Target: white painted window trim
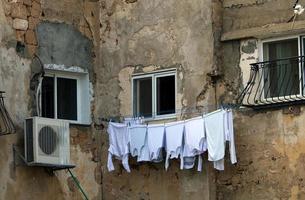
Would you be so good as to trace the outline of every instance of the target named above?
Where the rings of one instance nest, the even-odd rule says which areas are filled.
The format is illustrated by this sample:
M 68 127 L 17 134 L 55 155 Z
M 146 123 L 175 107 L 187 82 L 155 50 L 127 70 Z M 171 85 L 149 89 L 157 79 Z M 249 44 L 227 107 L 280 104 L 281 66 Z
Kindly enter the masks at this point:
M 300 57 L 302 53 L 301 50 L 301 41 L 302 37 L 305 37 L 302 35 L 293 35 L 291 36 L 279 37 L 264 39 L 259 40 L 259 61 L 261 62 L 265 61 L 263 59 L 263 44 L 265 43 L 278 41 L 292 39 L 298 39 L 298 53 Z
M 77 120 L 65 120 L 63 121 L 67 121 L 72 124 L 89 125 L 91 124 L 91 118 L 90 97 L 90 96 L 89 73 L 83 73 L 64 71 L 56 70 L 52 70 L 46 69 L 45 72 L 45 76 L 48 77 L 54 77 L 54 119 L 57 119 L 57 78 L 60 78 L 75 79 L 77 83 Z M 42 99 L 40 99 L 40 103 L 42 106 Z
M 305 55 L 303 44 L 303 40 L 305 40 L 305 35 L 301 34 L 303 35 L 294 35 L 279 37 L 270 38 L 266 39 L 260 39 L 259 42 L 259 49 L 258 47 L 259 53 L 259 62 L 264 62 L 263 47 L 264 43 L 279 41 L 291 39 L 298 39 L 298 56 L 300 56 Z M 302 83 L 300 83 L 300 93 L 294 96 L 302 96 L 302 92 L 303 94 L 305 91 L 302 91 Z M 301 67 L 305 67 L 305 66 L 301 66 L 301 62 L 299 65 L 299 71 L 300 77 L 302 72 Z M 266 101 L 266 102 L 272 99 L 273 98 L 266 98 L 264 97 Z M 284 97 L 279 97 L 282 99 L 286 98 L 283 96 Z M 305 79 L 304 81 L 303 79 L 303 85 L 304 83 Z M 303 72 L 304 73 L 305 73 L 304 69 Z M 261 89 L 264 90 L 264 88 Z
M 144 119 L 147 120 L 159 120 L 175 118 L 176 117 L 177 99 L 177 70 L 175 69 L 167 69 L 169 70 L 165 70 L 153 72 L 148 73 L 134 74 L 131 79 L 131 86 L 132 102 L 131 109 L 133 114 L 135 114 L 134 103 L 135 98 L 134 89 L 134 81 L 139 79 L 148 78 L 150 77 L 152 80 L 152 117 L 146 118 Z M 175 78 L 175 112 L 172 114 L 157 115 L 157 99 L 156 101 L 157 96 L 157 92 L 156 79 L 160 77 L 166 77 L 169 76 L 174 76 Z

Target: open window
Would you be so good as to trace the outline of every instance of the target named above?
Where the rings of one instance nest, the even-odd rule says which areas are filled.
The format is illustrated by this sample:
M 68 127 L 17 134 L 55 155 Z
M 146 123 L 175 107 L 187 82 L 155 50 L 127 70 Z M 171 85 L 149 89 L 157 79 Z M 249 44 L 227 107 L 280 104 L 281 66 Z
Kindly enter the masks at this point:
M 136 116 L 143 116 L 147 118 L 161 118 L 174 116 L 176 112 L 176 71 L 170 70 L 172 71 L 153 73 L 152 74 L 138 75 L 133 77 L 133 114 Z
M 48 70 L 42 82 L 41 107 L 42 113 L 42 117 L 58 119 L 68 120 L 72 123 L 79 124 L 90 124 L 90 110 L 89 87 L 89 77 L 87 73 L 77 73 L 63 72 L 52 70 Z

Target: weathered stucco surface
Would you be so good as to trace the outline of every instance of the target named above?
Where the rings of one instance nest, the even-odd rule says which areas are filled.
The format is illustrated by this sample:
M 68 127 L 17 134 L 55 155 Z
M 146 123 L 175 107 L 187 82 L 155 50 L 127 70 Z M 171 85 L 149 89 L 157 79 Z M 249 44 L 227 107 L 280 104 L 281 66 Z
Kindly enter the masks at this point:
M 235 166 L 230 166 L 227 160 L 226 171 L 216 173 L 217 187 L 217 199 L 304 199 L 304 155 L 305 151 L 304 146 L 304 120 L 305 116 L 303 106 L 299 114 L 295 114 L 286 108 L 278 110 L 250 111 L 245 110 L 235 111 L 234 127 L 236 135 L 237 151 L 239 163 Z M 250 1 L 228 0 L 223 3 L 223 32 L 263 26 L 275 23 L 285 23 L 292 17 L 293 13 L 292 7 L 295 1 L 274 0 L 266 1 Z M 239 84 L 228 87 L 222 92 L 225 96 L 231 91 L 237 94 L 246 86 L 249 77 L 250 67 L 249 63 L 254 63 L 260 61 L 259 39 L 245 39 L 233 41 L 224 42 L 223 45 L 224 75 L 224 80 L 231 80 L 240 76 Z M 304 15 L 296 17 L 296 20 L 304 20 Z M 292 110 L 300 108 L 292 106 Z M 304 5 L 304 1 L 299 2 Z
M 90 80 L 93 84 L 93 69 L 96 62 L 95 58 L 96 46 L 99 42 L 94 39 L 97 34 L 93 29 L 97 27 L 93 18 L 98 7 L 98 2 L 86 1 L 73 2 L 69 1 L 57 1 L 63 6 L 54 6 L 55 2 L 32 0 L 9 1 L 0 0 L 0 90 L 6 91 L 5 98 L 5 104 L 17 128 L 17 134 L 1 136 L 0 141 L 0 176 L 1 180 L 0 187 L 0 199 L 18 199 L 22 200 L 33 199 L 82 199 L 81 194 L 69 174 L 65 171 L 58 171 L 51 175 L 43 168 L 23 166 L 20 160 L 16 160 L 18 166 L 14 167 L 12 145 L 16 145 L 22 149 L 23 145 L 23 120 L 31 116 L 34 111 L 33 103 L 34 99 L 31 93 L 30 82 L 33 75 L 39 68 L 36 60 L 32 60 L 33 53 L 37 53 L 42 58 L 43 64 L 55 64 L 70 67 L 79 67 L 90 73 Z M 99 161 L 97 130 L 93 127 L 82 127 L 71 124 L 71 163 L 75 164 L 76 168 L 72 170 L 79 180 L 83 188 L 87 193 L 90 199 L 101 199 L 101 177 Z M 20 22 L 26 21 L 29 25 L 24 27 L 12 23 L 16 18 Z M 19 30 L 19 28 L 26 28 L 26 30 Z M 57 36 L 52 39 L 50 35 Z M 91 92 L 93 97 L 95 93 Z
M 294 0 L 289 1 L 287 0 L 224 0 L 223 5 L 223 32 L 226 32 L 234 30 L 249 28 L 257 27 L 269 24 L 278 23 L 285 23 L 289 21 L 294 15 L 293 11 L 293 7 L 295 2 Z M 296 17 L 296 21 L 300 20 L 304 20 L 304 15 Z M 304 6 L 305 1 L 301 0 L 298 2 Z
M 0 136 L 0 199 L 82 199 L 81 195 L 72 180 L 65 171 L 59 171 L 51 176 L 42 168 L 32 168 L 18 165 L 14 169 L 12 144 L 22 146 L 23 136 L 22 124 L 24 119 L 35 113 L 31 77 L 40 70 L 36 60 L 31 59 L 34 53 L 38 53 L 46 67 L 57 66 L 89 72 L 92 98 L 91 106 L 93 122 L 91 126 L 71 125 L 71 160 L 77 167 L 73 170 L 90 199 L 261 199 L 305 199 L 305 182 L 304 164 L 305 158 L 304 107 L 299 114 L 291 114 L 289 110 L 267 110 L 259 112 L 248 110 L 235 111 L 234 125 L 236 137 L 238 164 L 233 167 L 227 159 L 224 172 L 216 172 L 205 159 L 203 172 L 199 173 L 194 170 L 180 171 L 178 161 L 172 161 L 168 171 L 164 171 L 164 164 L 147 163 L 139 164 L 134 159 L 130 159 L 131 175 L 125 172 L 119 162 L 115 161 L 116 171 L 109 173 L 106 166 L 108 146 L 107 123 L 100 122 L 100 117 L 124 116 L 132 114 L 131 77 L 137 73 L 155 72 L 166 69 L 177 69 L 177 109 L 183 113 L 176 118 L 190 117 L 185 112 L 196 109 L 201 112 L 214 109 L 214 104 L 233 103 L 248 81 L 251 63 L 259 61 L 259 39 L 246 39 L 220 43 L 221 33 L 262 26 L 275 23 L 285 23 L 291 19 L 294 1 L 280 0 L 195 0 L 191 1 L 161 0 L 79 0 L 75 1 L 67 0 L 0 0 L 0 90 L 6 90 L 5 103 L 17 127 L 17 134 Z M 211 79 L 207 74 L 212 72 L 221 74 L 217 84 L 213 85 Z M 305 19 L 303 15 L 296 17 L 297 22 Z
M 97 88 L 101 88 L 96 93 L 97 104 L 96 112 L 104 117 L 132 115 L 131 79 L 133 74 L 147 72 L 154 72 L 160 70 L 173 68 L 177 70 L 177 105 L 178 113 L 181 109 L 194 108 L 200 109 L 205 105 L 214 103 L 214 91 L 206 74 L 214 68 L 215 58 L 215 46 L 212 22 L 213 15 L 212 8 L 214 4 L 210 0 L 180 1 L 171 0 L 167 1 L 156 0 L 132 1 L 101 1 L 101 11 L 100 20 L 102 25 L 100 30 L 101 38 L 101 67 L 96 72 Z M 164 169 L 164 164 L 139 164 L 131 160 L 131 174 L 126 173 L 116 161 L 116 171 L 109 173 L 105 162 L 102 163 L 103 177 L 103 198 L 108 199 L 212 199 L 214 195 L 213 186 L 213 170 L 210 169 L 210 165 L 205 165 L 203 173 L 199 173 L 194 170 L 186 171 L 179 170 L 178 163 L 174 161 L 166 173 Z M 106 161 L 108 144 L 107 137 L 104 131 L 103 139 L 102 160 Z

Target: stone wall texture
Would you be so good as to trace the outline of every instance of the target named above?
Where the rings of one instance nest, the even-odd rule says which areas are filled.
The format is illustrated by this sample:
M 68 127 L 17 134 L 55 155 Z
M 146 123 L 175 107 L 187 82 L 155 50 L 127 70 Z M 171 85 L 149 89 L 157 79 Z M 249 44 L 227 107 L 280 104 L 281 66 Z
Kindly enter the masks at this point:
M 181 171 L 177 160 L 171 161 L 169 170 L 165 172 L 163 163 L 137 163 L 135 159 L 130 159 L 131 173 L 125 172 L 119 161 L 115 161 L 115 172 L 107 172 L 108 141 L 107 124 L 99 118 L 132 115 L 131 79 L 134 74 L 152 72 L 169 69 L 177 69 L 177 118 L 171 120 L 183 119 L 193 116 L 189 111 L 213 111 L 220 103 L 233 103 L 247 83 L 249 75 L 249 64 L 259 60 L 259 48 L 260 38 L 251 38 L 222 42 L 220 40 L 222 33 L 280 23 L 290 22 L 293 16 L 293 5 L 296 1 L 278 0 L 196 0 L 188 1 L 162 0 L 0 0 L 0 90 L 6 91 L 5 102 L 17 128 L 17 133 L 0 137 L 0 199 L 34 200 L 39 199 L 82 199 L 81 194 L 66 171 L 58 171 L 53 174 L 47 173 L 46 169 L 14 165 L 12 145 L 23 146 L 23 120 L 35 114 L 34 92 L 37 86 L 33 76 L 41 69 L 33 56 L 37 53 L 44 64 L 54 64 L 66 67 L 75 66 L 89 72 L 92 99 L 91 104 L 92 124 L 88 126 L 70 125 L 71 161 L 77 166 L 73 170 L 90 199 L 182 199 L 293 199 L 305 199 L 305 183 L 304 162 L 305 158 L 304 107 L 291 107 L 301 112 L 291 112 L 287 109 L 255 111 L 244 109 L 234 111 L 234 124 L 238 161 L 237 165 L 231 165 L 228 159 L 225 163 L 225 171 L 219 172 L 215 171 L 205 157 L 203 172 L 199 173 L 194 170 Z M 221 75 L 215 85 L 210 76 L 211 72 Z M 296 21 L 303 21 L 305 15 L 296 16 Z
M 33 98 L 31 87 L 31 79 L 37 71 L 37 61 L 33 57 L 34 52 L 40 56 L 44 64 L 53 64 L 83 67 L 90 73 L 90 82 L 93 83 L 93 67 L 96 63 L 95 46 L 100 42 L 94 39 L 99 31 L 96 24 L 99 20 L 93 18 L 94 14 L 98 18 L 98 2 L 86 1 L 71 2 L 65 1 L 52 2 L 40 0 L 18 0 L 14 1 L 0 0 L 0 90 L 6 91 L 5 98 L 5 104 L 17 128 L 17 133 L 1 137 L 0 141 L 1 147 L 0 175 L 1 179 L 0 199 L 48 199 L 52 200 L 67 199 L 84 199 L 67 171 L 63 170 L 51 174 L 43 168 L 35 167 L 25 167 L 19 159 L 14 159 L 12 147 L 16 145 L 19 149 L 23 150 L 23 120 L 34 113 Z M 98 132 L 92 123 L 92 126 L 83 127 L 74 125 L 70 125 L 71 162 L 77 166 L 72 170 L 90 199 L 101 199 L 101 183 L 100 162 L 98 144 Z M 50 32 L 57 32 L 56 38 L 50 38 Z M 50 27 L 41 34 L 41 28 Z M 49 61 L 52 56 L 53 60 Z
M 296 113 L 292 112 L 287 112 L 287 108 L 276 110 L 251 111 L 247 110 L 236 111 L 235 115 L 234 126 L 236 138 L 238 157 L 239 163 L 235 166 L 227 165 L 225 172 L 217 172 L 216 176 L 217 184 L 217 199 L 304 199 L 304 175 L 301 170 L 304 166 L 304 140 L 303 123 L 305 116 L 303 107 L 292 107 L 291 109 L 301 111 Z M 223 2 L 223 32 L 226 32 L 265 26 L 265 25 L 290 22 L 293 15 L 293 6 L 295 1 L 274 0 L 251 1 L 227 0 Z M 219 86 L 219 91 L 223 90 L 223 94 L 219 94 L 221 99 L 226 99 L 227 94 L 237 94 L 241 91 L 248 81 L 250 69 L 250 63 L 254 63 L 259 61 L 259 47 L 260 39 L 250 38 L 245 40 L 224 42 L 222 46 L 223 52 L 223 64 L 224 78 Z M 296 16 L 296 21 L 300 21 L 304 20 L 304 15 Z M 234 80 L 238 80 L 236 84 L 232 84 L 226 85 Z M 305 1 L 299 1 L 303 6 Z

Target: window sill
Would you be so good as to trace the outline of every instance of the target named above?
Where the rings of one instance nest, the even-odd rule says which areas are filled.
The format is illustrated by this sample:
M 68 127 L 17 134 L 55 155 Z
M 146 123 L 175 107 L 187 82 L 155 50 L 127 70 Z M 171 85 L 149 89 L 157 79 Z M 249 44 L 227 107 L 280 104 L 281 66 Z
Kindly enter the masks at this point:
M 172 114 L 166 115 L 156 116 L 152 118 L 144 118 L 144 121 L 145 123 L 154 122 L 169 120 L 173 120 L 177 119 L 177 114 L 175 113 L 176 114 Z
M 59 119 L 51 118 L 47 118 L 50 119 L 55 120 L 59 120 L 67 122 L 71 125 L 76 126 L 91 126 L 91 122 L 86 123 L 84 122 L 71 120 Z

